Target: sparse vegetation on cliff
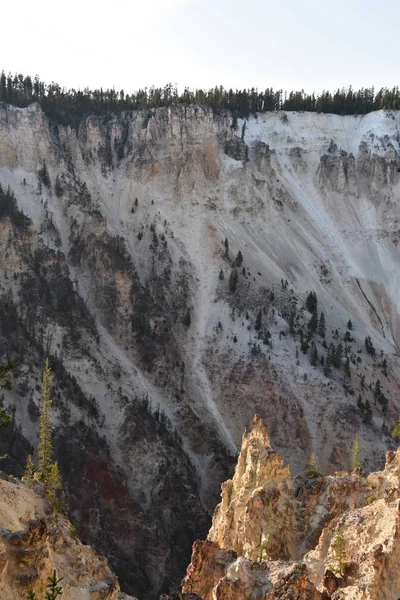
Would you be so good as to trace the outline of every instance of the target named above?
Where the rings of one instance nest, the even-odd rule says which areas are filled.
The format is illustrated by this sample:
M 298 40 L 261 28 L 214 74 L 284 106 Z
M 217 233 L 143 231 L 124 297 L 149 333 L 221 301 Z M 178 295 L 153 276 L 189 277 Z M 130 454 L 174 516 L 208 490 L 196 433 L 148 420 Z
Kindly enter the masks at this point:
M 64 578 L 58 578 L 55 570 L 54 569 L 52 576 L 48 578 L 49 583 L 48 583 L 45 597 L 46 598 L 42 600 L 55 600 L 63 594 L 63 588 L 59 585 Z M 28 596 L 27 596 L 26 600 L 40 600 L 34 592 L 29 592 Z
M 52 394 L 51 392 L 53 377 L 49 364 L 48 358 L 46 358 L 45 365 L 42 376 L 42 399 L 40 408 L 39 427 L 39 442 L 37 451 L 38 457 L 38 467 L 36 473 L 34 470 L 34 463 L 31 455 L 29 455 L 26 464 L 24 480 L 27 485 L 31 485 L 35 478 L 45 486 L 46 496 L 48 500 L 53 507 L 59 507 L 58 494 L 61 487 L 61 479 L 58 464 L 53 458 L 52 426 L 51 421 Z

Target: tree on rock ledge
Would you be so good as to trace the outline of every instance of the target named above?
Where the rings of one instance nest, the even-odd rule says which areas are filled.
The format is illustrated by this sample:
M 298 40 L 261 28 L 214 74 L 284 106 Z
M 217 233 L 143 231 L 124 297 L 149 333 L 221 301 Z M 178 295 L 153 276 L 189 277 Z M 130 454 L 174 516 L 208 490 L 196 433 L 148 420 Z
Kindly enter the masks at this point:
M 51 388 L 53 377 L 47 357 L 45 363 L 45 368 L 42 375 L 42 387 L 41 385 L 42 400 L 40 409 L 39 430 L 38 461 L 38 467 L 37 478 L 45 484 L 49 477 L 51 469 L 53 452 L 51 434 L 51 408 L 52 404 L 51 393 Z
M 35 478 L 40 481 L 45 485 L 47 499 L 53 507 L 57 507 L 57 499 L 58 493 L 61 488 L 61 479 L 57 461 L 53 460 L 52 428 L 51 425 L 51 408 L 52 404 L 51 391 L 53 376 L 49 363 L 48 358 L 46 358 L 44 370 L 42 376 L 42 389 L 41 387 L 42 400 L 40 409 L 39 428 L 38 461 L 38 468 L 37 472 L 33 474 L 33 464 L 32 457 L 28 457 L 25 472 L 24 481 L 29 486 Z

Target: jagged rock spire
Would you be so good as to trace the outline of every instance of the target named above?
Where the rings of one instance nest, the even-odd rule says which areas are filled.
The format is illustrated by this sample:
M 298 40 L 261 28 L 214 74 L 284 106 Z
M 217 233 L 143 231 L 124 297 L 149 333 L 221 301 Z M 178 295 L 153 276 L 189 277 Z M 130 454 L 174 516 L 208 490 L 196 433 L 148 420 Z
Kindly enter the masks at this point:
M 211 529 L 205 542 L 197 541 L 193 547 L 192 560 L 183 583 L 183 591 L 199 593 L 203 600 L 249 600 L 254 597 L 266 599 L 291 598 L 310 600 L 349 598 L 360 600 L 376 599 L 383 600 L 400 598 L 400 451 L 387 453 L 385 470 L 365 476 L 360 470 L 351 474 L 343 472 L 334 476 L 296 477 L 293 481 L 289 468 L 272 448 L 266 429 L 260 417 L 255 416 L 252 431 L 244 433 L 241 450 L 234 476 L 222 485 L 222 501 L 216 508 Z
M 220 547 L 234 550 L 237 554 L 253 560 L 258 560 L 262 557 L 268 555 L 268 549 L 273 552 L 273 547 L 279 546 L 279 553 L 285 548 L 284 553 L 288 553 L 290 544 L 288 539 L 278 541 L 275 514 L 280 513 L 282 523 L 287 521 L 282 512 L 293 512 L 293 507 L 289 510 L 287 494 L 291 480 L 290 468 L 285 465 L 281 456 L 272 450 L 269 437 L 261 417 L 255 416 L 251 432 L 245 431 L 242 440 L 242 446 L 233 478 L 222 485 L 222 500 L 215 510 L 212 527 L 209 533 L 208 539 L 217 542 Z

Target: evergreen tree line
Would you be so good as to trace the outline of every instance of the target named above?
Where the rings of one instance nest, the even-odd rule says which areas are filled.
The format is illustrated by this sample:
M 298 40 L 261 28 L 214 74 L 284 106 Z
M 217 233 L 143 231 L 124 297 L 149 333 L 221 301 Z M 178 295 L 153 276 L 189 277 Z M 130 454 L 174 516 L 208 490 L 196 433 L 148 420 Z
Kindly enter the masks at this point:
M 382 88 L 377 92 L 373 87 L 353 90 L 352 87 L 339 89 L 335 92 L 324 91 L 320 94 L 308 94 L 304 90 L 287 92 L 270 88 L 260 91 L 255 88 L 239 90 L 226 89 L 221 86 L 206 90 L 185 88 L 182 93 L 170 83 L 162 88 L 154 87 L 142 89 L 130 94 L 113 89 L 79 90 L 62 88 L 58 83 L 45 84 L 37 75 L 33 78 L 19 74 L 5 74 L 3 69 L 0 78 L 0 101 L 19 107 L 25 107 L 34 102 L 39 102 L 45 113 L 56 122 L 60 124 L 78 124 L 81 118 L 90 115 L 106 115 L 124 111 L 150 109 L 169 106 L 177 104 L 209 106 L 217 112 L 223 110 L 230 110 L 234 116 L 234 124 L 237 117 L 246 118 L 251 114 L 281 110 L 290 111 L 305 111 L 329 113 L 344 115 L 364 114 L 381 109 L 400 109 L 400 93 L 398 85 L 392 89 Z

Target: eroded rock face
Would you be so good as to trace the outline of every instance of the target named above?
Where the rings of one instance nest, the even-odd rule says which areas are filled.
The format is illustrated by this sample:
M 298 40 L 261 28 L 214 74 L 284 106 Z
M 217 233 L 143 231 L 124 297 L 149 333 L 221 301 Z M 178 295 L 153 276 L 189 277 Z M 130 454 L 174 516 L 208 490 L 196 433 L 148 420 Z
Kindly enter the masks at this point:
M 0 597 L 4 600 L 24 600 L 30 591 L 35 592 L 40 599 L 44 596 L 48 578 L 56 570 L 58 578 L 62 578 L 63 600 L 135 600 L 120 592 L 117 578 L 108 565 L 107 560 L 95 553 L 90 546 L 83 545 L 79 540 L 70 523 L 59 514 L 54 514 L 45 501 L 33 491 L 20 483 L 0 479 Z
M 260 417 L 254 419 L 252 432 L 245 432 L 242 442 L 242 447 L 233 479 L 222 484 L 222 501 L 215 510 L 211 529 L 208 538 L 224 549 L 232 549 L 239 555 L 254 561 L 261 559 L 265 554 L 270 557 L 279 556 L 290 556 L 293 543 L 291 527 L 294 504 L 290 499 L 289 489 L 291 485 L 290 469 L 285 465 L 283 460 L 271 447 L 268 435 Z
M 255 417 L 252 432 L 244 433 L 241 451 L 233 479 L 222 485 L 222 503 L 216 508 L 211 529 L 205 542 L 196 542 L 193 547 L 192 560 L 183 583 L 183 592 L 197 593 L 205 600 L 221 598 L 259 599 L 286 598 L 341 598 L 395 600 L 400 595 L 400 451 L 387 453 L 385 470 L 366 476 L 360 469 L 351 473 L 341 472 L 334 476 L 297 477 L 293 480 L 281 457 L 272 450 L 266 430 L 260 418 Z
M 324 472 L 346 467 L 354 437 L 360 437 L 363 465 L 376 470 L 390 441 L 389 430 L 398 418 L 400 365 L 399 251 L 400 227 L 400 112 L 384 111 L 358 117 L 299 113 L 267 113 L 249 118 L 234 131 L 230 114 L 203 107 L 178 106 L 114 115 L 89 116 L 72 127 L 55 123 L 36 104 L 23 109 L 0 107 L 0 184 L 15 193 L 16 209 L 0 212 L 0 359 L 17 358 L 13 389 L 5 391 L 5 406 L 15 417 L 0 442 L 0 454 L 9 454 L 3 470 L 21 476 L 26 457 L 37 445 L 40 374 L 47 355 L 55 374 L 53 416 L 56 457 L 60 464 L 72 521 L 84 539 L 108 557 L 125 591 L 149 600 L 176 587 L 187 565 L 193 540 L 205 537 L 221 482 L 231 477 L 243 430 L 255 412 L 263 417 L 275 449 L 290 463 L 293 474 L 301 473 L 311 452 L 316 452 Z M 277 456 L 268 451 L 279 475 L 264 491 L 262 467 L 254 463 L 255 475 L 248 473 L 246 515 L 227 486 L 225 500 L 229 506 L 215 539 L 252 560 L 262 557 L 298 557 L 316 546 L 324 520 L 340 513 L 325 480 L 291 482 Z M 325 312 L 326 336 L 313 335 L 319 361 L 310 365 L 311 351 L 301 352 L 300 337 L 310 330 L 306 299 L 311 289 L 318 296 L 318 317 Z M 339 341 L 349 359 L 350 376 L 335 368 L 326 377 L 321 361 Z M 387 403 L 375 402 L 373 389 L 379 376 Z M 229 530 L 229 519 L 235 519 L 244 532 L 243 538 Z M 367 354 L 364 339 L 371 335 L 377 355 Z M 345 484 L 336 483 L 336 492 L 348 506 Z M 280 513 L 279 524 L 270 527 L 270 510 Z M 38 177 L 45 161 L 49 176 L 47 184 Z M 308 508 L 298 515 L 296 492 Z M 228 282 L 237 268 L 236 291 Z M 328 509 L 319 501 L 319 494 L 328 496 Z M 354 329 L 345 331 L 350 318 Z M 310 510 L 318 506 L 318 518 Z

